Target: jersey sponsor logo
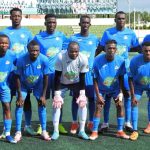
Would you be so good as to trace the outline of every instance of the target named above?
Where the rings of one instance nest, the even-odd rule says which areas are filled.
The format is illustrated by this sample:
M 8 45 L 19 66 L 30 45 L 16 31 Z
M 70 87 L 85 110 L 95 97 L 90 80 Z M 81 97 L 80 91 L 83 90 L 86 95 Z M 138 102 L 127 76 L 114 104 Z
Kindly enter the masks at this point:
M 24 45 L 19 43 L 15 43 L 14 45 L 13 43 L 12 49 L 16 54 L 21 53 L 24 49 Z
M 8 33 L 11 35 L 12 35 L 15 33 L 13 32 Z
M 145 76 L 141 78 L 140 83 L 143 85 L 149 85 L 150 83 L 150 77 L 146 76 Z
M 116 81 L 116 79 L 112 77 L 108 77 L 104 80 L 103 84 L 108 87 L 109 87 L 115 83 Z
M 107 64 L 106 64 L 101 67 L 103 68 L 107 67 Z
M 30 66 L 30 64 L 26 64 L 26 67 Z
M 0 82 L 4 82 L 7 76 L 7 72 L 0 72 Z
M 46 56 L 49 57 L 53 57 L 57 54 L 59 53 L 59 49 L 55 47 L 50 47 L 47 51 Z
M 121 56 L 122 55 L 127 51 L 127 49 L 125 45 L 117 45 L 117 49 L 116 54 Z
M 10 61 L 7 60 L 5 64 L 7 65 L 10 64 Z
M 78 73 L 71 71 L 70 72 L 66 72 L 64 75 L 67 79 L 71 81 L 75 81 L 78 77 Z
M 27 79 L 26 79 L 29 84 L 33 84 L 34 83 L 38 80 L 39 76 L 35 76 L 31 75 L 32 76 L 28 76 Z
M 89 58 L 91 53 L 84 50 L 83 50 L 81 51 L 80 51 L 82 55 L 88 58 Z

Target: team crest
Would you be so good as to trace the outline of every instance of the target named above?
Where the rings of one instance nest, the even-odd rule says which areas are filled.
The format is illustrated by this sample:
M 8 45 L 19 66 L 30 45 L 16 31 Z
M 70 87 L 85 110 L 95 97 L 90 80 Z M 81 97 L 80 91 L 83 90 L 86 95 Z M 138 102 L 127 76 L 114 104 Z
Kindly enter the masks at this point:
M 0 82 L 4 82 L 7 76 L 7 72 L 0 72 Z
M 23 34 L 20 35 L 21 38 L 25 38 L 25 35 Z
M 94 43 L 91 41 L 89 41 L 88 44 L 91 45 Z
M 126 40 L 129 38 L 125 35 L 124 38 Z
M 6 65 L 10 64 L 10 61 L 7 60 L 5 64 L 8 64 Z
M 56 37 L 56 41 L 60 40 L 60 38 L 58 37 Z

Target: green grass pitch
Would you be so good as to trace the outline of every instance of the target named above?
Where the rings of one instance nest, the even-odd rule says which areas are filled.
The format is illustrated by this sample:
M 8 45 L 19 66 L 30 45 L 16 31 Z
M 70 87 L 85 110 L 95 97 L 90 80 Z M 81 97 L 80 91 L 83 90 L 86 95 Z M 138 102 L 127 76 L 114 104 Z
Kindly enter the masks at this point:
M 134 142 L 129 140 L 120 139 L 115 137 L 116 129 L 116 110 L 113 100 L 112 103 L 110 113 L 110 128 L 108 132 L 103 134 L 99 134 L 99 138 L 97 140 L 93 141 L 85 141 L 81 139 L 79 139 L 77 135 L 73 136 L 70 134 L 64 135 L 60 135 L 60 137 L 57 141 L 53 141 L 47 142 L 40 139 L 40 136 L 30 137 L 26 135 L 23 132 L 23 137 L 22 141 L 15 145 L 10 144 L 8 143 L 4 140 L 0 140 L 0 150 L 52 150 L 88 150 L 149 150 L 150 148 L 150 135 L 147 135 L 143 133 L 143 129 L 147 126 L 148 121 L 147 116 L 147 102 L 148 100 L 145 93 L 144 94 L 139 105 L 139 131 L 140 135 L 138 140 Z M 67 93 L 65 100 L 65 102 L 63 110 L 63 123 L 66 128 L 69 132 L 70 128 L 71 118 L 71 98 Z M 47 130 L 50 134 L 51 135 L 53 130 L 52 119 L 52 107 L 51 100 L 47 100 Z M 32 102 L 32 124 L 35 131 L 39 123 L 38 115 L 37 110 L 37 103 L 34 97 L 31 98 Z M 108 26 L 91 26 L 91 30 L 90 31 L 100 37 L 104 31 Z M 64 32 L 67 36 L 69 36 L 74 33 L 73 32 L 71 28 L 71 26 L 58 26 L 57 29 Z M 12 135 L 14 135 L 15 131 L 15 97 L 14 98 L 12 104 L 12 114 L 13 122 L 12 131 Z M 41 28 L 43 31 L 43 27 L 29 27 L 33 34 L 34 35 L 39 32 Z M 0 117 L 0 133 L 2 132 L 3 128 L 3 126 L 2 109 L 0 105 L 1 114 Z M 24 126 L 24 120 L 22 126 L 22 131 Z M 87 131 L 88 135 L 90 135 L 90 131 Z M 5 27 L 0 27 L 0 31 L 1 30 Z M 102 116 L 101 122 L 103 121 L 103 117 Z M 131 56 L 134 54 L 130 55 Z

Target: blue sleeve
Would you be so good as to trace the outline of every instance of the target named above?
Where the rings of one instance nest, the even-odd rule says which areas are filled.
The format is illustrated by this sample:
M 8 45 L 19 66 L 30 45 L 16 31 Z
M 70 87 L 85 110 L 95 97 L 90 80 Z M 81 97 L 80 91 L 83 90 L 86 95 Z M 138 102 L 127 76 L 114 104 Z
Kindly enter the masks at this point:
M 21 76 L 22 72 L 22 63 L 20 62 L 23 62 L 19 59 L 17 59 L 16 62 L 16 70 L 14 71 L 15 73 L 16 74 Z
M 69 42 L 69 38 L 67 38 L 63 33 L 63 41 L 62 50 L 67 50 Z
M 93 69 L 93 77 L 95 80 L 98 76 L 98 71 L 96 63 L 97 65 L 96 60 L 96 59 L 94 60 Z
M 132 58 L 130 64 L 128 75 L 129 77 L 133 77 L 136 73 L 136 69 L 135 60 L 136 59 Z
M 138 38 L 137 37 L 135 33 L 133 31 L 132 38 L 132 45 L 133 47 L 137 47 L 139 44 Z
M 101 46 L 105 46 L 106 42 L 108 39 L 107 32 L 105 31 L 101 39 L 100 44 Z
M 45 75 L 50 74 L 49 66 L 49 62 L 47 57 L 44 57 L 44 65 L 43 74 Z

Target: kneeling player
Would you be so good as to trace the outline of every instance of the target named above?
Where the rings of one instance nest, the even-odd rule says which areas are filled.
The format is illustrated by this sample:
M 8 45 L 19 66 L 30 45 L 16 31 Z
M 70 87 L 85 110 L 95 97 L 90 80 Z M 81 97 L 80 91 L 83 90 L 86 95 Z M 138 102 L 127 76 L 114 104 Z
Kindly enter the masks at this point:
M 49 69 L 48 66 L 48 61 L 47 57 L 39 53 L 39 46 L 37 42 L 33 40 L 28 44 L 28 53 L 21 57 L 17 60 L 17 69 L 15 72 L 16 76 L 17 92 L 16 111 L 15 113 L 16 117 L 16 130 L 15 139 L 16 141 L 20 141 L 22 137 L 21 132 L 21 126 L 23 109 L 24 101 L 27 95 L 27 93 L 29 90 L 33 90 L 33 93 L 37 100 L 38 104 L 38 109 L 39 117 L 42 128 L 42 138 L 45 140 L 50 140 L 50 138 L 47 132 L 46 131 L 46 102 L 45 98 L 48 80 Z
M 79 46 L 77 42 L 70 42 L 68 48 L 68 50 L 63 52 L 58 55 L 58 59 L 56 60 L 55 69 L 55 90 L 53 102 L 53 120 L 54 130 L 53 134 L 51 138 L 56 141 L 59 137 L 59 132 L 58 128 L 59 124 L 60 112 L 66 90 L 70 90 L 73 91 L 73 96 L 77 97 L 76 98 L 76 102 L 77 102 L 79 106 L 78 111 L 80 127 L 78 136 L 86 140 L 89 139 L 89 138 L 85 132 L 84 127 L 85 129 L 85 125 L 87 114 L 87 109 L 86 105 L 87 101 L 85 94 L 85 73 L 88 72 L 88 60 L 82 56 L 79 52 Z
M 123 80 L 123 76 L 125 73 L 125 63 L 123 59 L 119 56 L 115 55 L 116 51 L 116 44 L 117 44 L 115 40 L 110 40 L 106 42 L 105 51 L 107 53 L 99 55 L 95 58 L 95 59 L 93 67 L 94 75 L 94 84 L 97 100 L 96 104 L 96 108 L 95 115 L 93 121 L 93 128 L 92 133 L 90 137 L 91 140 L 96 140 L 94 139 L 98 138 L 98 127 L 100 122 L 100 118 L 101 112 L 105 103 L 105 95 L 106 95 L 113 98 L 116 105 L 117 113 L 117 121 L 118 125 L 117 129 L 118 131 L 116 135 L 118 137 L 122 138 L 129 139 L 129 136 L 124 133 L 123 130 L 124 119 L 123 106 L 122 100 L 123 96 L 122 91 Z

